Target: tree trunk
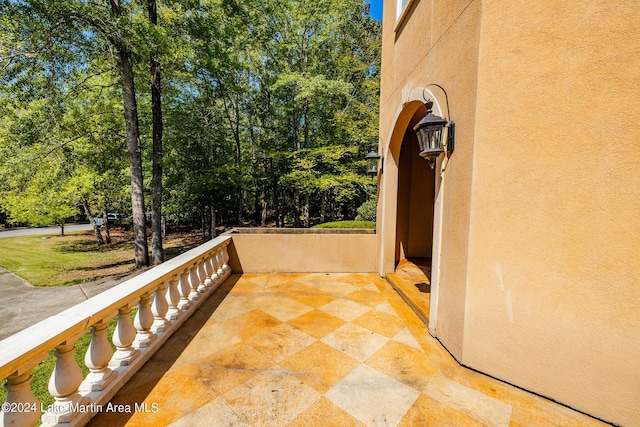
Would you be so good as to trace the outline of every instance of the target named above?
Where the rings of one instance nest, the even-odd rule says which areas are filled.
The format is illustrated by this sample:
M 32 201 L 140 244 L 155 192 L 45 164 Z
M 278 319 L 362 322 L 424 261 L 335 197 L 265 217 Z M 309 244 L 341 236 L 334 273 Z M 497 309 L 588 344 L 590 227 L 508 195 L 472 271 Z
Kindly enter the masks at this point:
M 110 226 L 108 220 L 107 210 L 106 205 L 102 216 L 103 220 L 103 224 L 105 231 L 105 243 L 109 245 L 112 243 L 110 235 Z
M 161 76 L 160 63 L 157 61 L 155 52 L 152 52 L 150 59 L 151 89 L 152 99 L 152 118 L 153 122 L 152 129 L 152 190 L 152 250 L 153 264 L 156 265 L 164 262 L 164 253 L 162 241 L 162 176 L 163 172 L 162 168 L 163 146 L 162 142 L 163 124 L 161 102 Z M 156 0 L 147 0 L 149 19 L 153 25 L 157 25 L 157 17 Z
M 130 60 L 130 55 L 126 47 L 121 46 L 118 52 L 118 65 L 120 70 L 123 93 L 127 145 L 130 161 L 132 216 L 134 234 L 136 267 L 149 266 L 149 259 L 146 230 L 146 216 L 145 212 L 141 149 L 139 135 L 139 127 L 132 66 Z
M 268 211 L 268 203 L 267 201 L 265 192 L 263 186 L 260 198 L 260 206 L 261 210 L 260 225 L 265 228 L 266 224 L 267 217 Z
M 95 220 L 91 214 L 85 201 L 81 199 L 81 202 L 80 202 L 86 217 L 89 221 L 93 228 L 99 246 L 104 245 L 105 243 L 102 237 L 102 235 L 99 227 L 95 221 Z
M 320 219 L 321 223 L 324 223 L 326 219 L 326 208 L 327 192 L 328 191 L 324 190 L 321 195 L 321 202 Z
M 209 206 L 210 214 L 210 228 L 209 226 L 210 232 L 210 239 L 212 239 L 216 237 L 216 222 L 215 207 L 213 201 L 211 201 Z
M 294 191 L 294 201 L 295 205 L 294 212 L 295 217 L 294 218 L 294 227 L 299 229 L 300 225 L 300 194 L 297 188 Z
M 310 226 L 310 196 L 309 194 L 305 194 L 304 198 L 303 215 L 303 224 L 305 228 L 309 228 Z
M 149 257 L 146 230 L 146 216 L 145 211 L 141 148 L 136 97 L 133 72 L 129 50 L 124 41 L 119 41 L 116 45 L 118 66 L 120 74 L 123 97 L 124 115 L 126 130 L 126 139 L 130 162 L 132 217 L 134 236 L 134 248 L 136 267 L 149 266 Z M 123 14 L 119 0 L 110 0 L 111 8 L 114 15 L 119 17 Z

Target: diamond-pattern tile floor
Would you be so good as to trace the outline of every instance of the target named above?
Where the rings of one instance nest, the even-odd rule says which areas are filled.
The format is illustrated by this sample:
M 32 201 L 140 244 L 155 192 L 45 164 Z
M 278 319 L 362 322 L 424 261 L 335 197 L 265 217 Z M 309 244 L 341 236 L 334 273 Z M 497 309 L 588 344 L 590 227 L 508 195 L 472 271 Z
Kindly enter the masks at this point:
M 603 424 L 587 416 L 459 366 L 440 344 L 429 335 L 425 326 L 385 281 L 374 274 L 246 274 L 231 277 L 131 380 L 121 390 L 111 402 L 128 405 L 145 403 L 150 412 L 116 413 L 101 412 L 90 424 L 96 426 L 353 426 L 594 426 Z

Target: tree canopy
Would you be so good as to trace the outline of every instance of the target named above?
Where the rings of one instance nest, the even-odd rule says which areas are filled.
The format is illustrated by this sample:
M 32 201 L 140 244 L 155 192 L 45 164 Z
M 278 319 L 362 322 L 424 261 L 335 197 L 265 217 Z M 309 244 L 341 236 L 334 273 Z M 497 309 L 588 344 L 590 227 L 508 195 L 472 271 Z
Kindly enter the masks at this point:
M 313 222 L 356 217 L 358 206 L 375 196 L 375 181 L 366 175 L 363 156 L 378 140 L 380 48 L 380 23 L 371 19 L 365 0 L 172 0 L 140 2 L 129 0 L 0 0 L 0 163 L 0 209 L 14 221 L 56 225 L 86 209 L 88 217 L 109 212 L 135 213 L 137 202 L 142 203 L 142 221 L 151 216 L 151 205 L 143 200 L 151 195 L 152 174 L 154 200 L 161 200 L 161 215 L 172 223 L 198 223 L 213 237 L 217 226 L 245 225 L 308 226 Z M 139 172 L 132 156 L 139 154 Z

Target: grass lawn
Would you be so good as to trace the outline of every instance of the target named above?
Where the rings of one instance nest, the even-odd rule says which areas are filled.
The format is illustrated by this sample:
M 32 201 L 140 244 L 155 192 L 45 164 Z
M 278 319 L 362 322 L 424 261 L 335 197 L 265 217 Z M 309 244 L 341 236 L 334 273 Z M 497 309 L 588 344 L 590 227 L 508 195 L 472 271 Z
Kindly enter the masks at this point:
M 134 253 L 132 233 L 124 230 L 111 229 L 112 244 L 99 247 L 92 232 L 84 232 L 64 235 L 11 237 L 0 239 L 0 267 L 10 271 L 35 286 L 65 286 L 100 279 L 105 277 L 126 275 L 135 269 Z M 181 252 L 184 247 L 190 248 L 199 243 L 198 233 L 170 234 L 164 244 L 167 259 Z

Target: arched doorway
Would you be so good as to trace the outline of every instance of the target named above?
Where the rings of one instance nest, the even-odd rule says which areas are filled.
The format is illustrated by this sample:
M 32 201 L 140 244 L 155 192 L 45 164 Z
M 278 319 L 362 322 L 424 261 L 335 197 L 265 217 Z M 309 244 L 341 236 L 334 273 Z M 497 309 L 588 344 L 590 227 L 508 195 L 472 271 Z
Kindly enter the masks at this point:
M 426 113 L 424 102 L 425 97 L 434 100 L 434 114 L 442 115 L 438 100 L 427 88 L 413 88 L 406 91 L 406 98 L 397 114 L 384 150 L 384 172 L 381 177 L 380 185 L 378 219 L 381 249 L 380 273 L 392 282 L 394 277 L 403 276 L 411 278 L 406 287 L 413 293 L 419 292 L 417 299 L 410 297 L 405 299 L 423 321 L 429 325 L 430 333 L 436 337 L 440 268 L 440 255 L 442 243 L 444 174 L 442 173 L 443 159 L 439 158 L 434 169 L 430 168 L 428 162 L 419 155 L 418 143 L 413 127 Z M 411 262 L 413 271 L 422 274 L 421 280 L 417 275 L 406 274 L 401 270 L 405 262 Z
M 396 267 L 402 259 L 409 259 L 420 265 L 431 264 L 433 240 L 434 200 L 435 190 L 435 171 L 428 166 L 428 162 L 419 156 L 418 140 L 415 133 L 410 126 L 405 133 L 400 151 L 398 166 L 398 180 L 395 259 Z

